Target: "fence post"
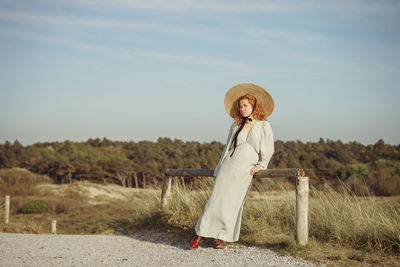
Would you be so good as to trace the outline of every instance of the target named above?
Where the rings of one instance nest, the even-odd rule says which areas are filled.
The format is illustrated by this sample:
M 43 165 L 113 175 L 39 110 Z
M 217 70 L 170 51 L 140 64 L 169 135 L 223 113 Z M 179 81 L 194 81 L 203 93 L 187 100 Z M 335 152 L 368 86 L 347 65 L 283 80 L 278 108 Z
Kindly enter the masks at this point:
M 309 177 L 296 177 L 296 238 L 299 245 L 303 246 L 308 243 L 308 205 L 309 183 Z
M 9 223 L 9 219 L 10 203 L 10 197 L 11 196 L 7 195 L 5 197 L 5 224 L 8 224 Z
M 170 176 L 166 176 L 164 175 L 162 188 L 161 203 L 161 210 L 165 208 L 169 203 L 170 198 L 171 194 L 171 181 L 172 177 Z
M 56 234 L 56 220 L 52 220 L 51 226 L 52 232 L 52 234 Z

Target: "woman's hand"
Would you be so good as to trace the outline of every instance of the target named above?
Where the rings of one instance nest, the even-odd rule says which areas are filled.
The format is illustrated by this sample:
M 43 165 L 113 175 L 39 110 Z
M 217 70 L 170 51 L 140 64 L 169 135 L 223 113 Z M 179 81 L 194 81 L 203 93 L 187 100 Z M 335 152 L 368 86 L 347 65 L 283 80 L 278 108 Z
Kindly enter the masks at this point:
M 250 174 L 253 175 L 261 170 L 258 166 L 253 166 L 250 171 Z

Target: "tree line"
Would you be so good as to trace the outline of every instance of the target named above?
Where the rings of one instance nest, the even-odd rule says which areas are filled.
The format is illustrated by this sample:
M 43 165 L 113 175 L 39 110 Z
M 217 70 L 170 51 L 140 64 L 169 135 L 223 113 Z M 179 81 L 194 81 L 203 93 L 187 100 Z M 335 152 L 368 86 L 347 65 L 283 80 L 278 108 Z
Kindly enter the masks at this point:
M 215 168 L 224 147 L 220 142 L 202 143 L 194 141 L 185 141 L 160 136 L 156 142 L 146 141 L 133 142 L 111 141 L 105 137 L 79 142 L 75 142 L 67 140 L 63 142 L 42 142 L 24 146 L 16 139 L 12 144 L 8 141 L 0 145 L 0 168 L 12 168 L 16 167 L 25 168 L 35 173 L 48 175 L 56 183 L 67 183 L 73 180 L 86 180 L 103 183 L 115 183 L 128 187 L 144 187 L 149 184 L 158 184 L 162 179 L 163 171 L 168 168 L 196 168 L 211 169 Z M 355 141 L 346 143 L 321 138 L 318 142 L 285 141 L 275 141 L 275 152 L 267 168 L 303 168 L 310 179 L 310 183 L 317 186 L 327 182 L 344 181 L 350 185 L 356 193 L 362 194 L 368 191 L 378 195 L 400 195 L 400 145 L 390 145 L 379 139 L 375 144 L 364 145 Z

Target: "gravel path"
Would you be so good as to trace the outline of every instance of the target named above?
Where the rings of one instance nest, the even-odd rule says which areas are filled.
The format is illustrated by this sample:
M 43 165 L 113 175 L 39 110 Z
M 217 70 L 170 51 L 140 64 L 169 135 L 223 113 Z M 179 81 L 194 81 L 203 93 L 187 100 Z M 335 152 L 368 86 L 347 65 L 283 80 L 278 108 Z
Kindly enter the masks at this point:
M 188 250 L 188 242 L 177 242 L 173 240 L 173 234 L 148 231 L 129 236 L 117 235 L 76 235 L 24 234 L 0 233 L 0 266 L 316 266 L 303 260 L 285 256 L 280 256 L 270 250 L 231 244 L 223 250 L 218 250 L 210 246 L 210 241 L 203 242 L 197 250 Z

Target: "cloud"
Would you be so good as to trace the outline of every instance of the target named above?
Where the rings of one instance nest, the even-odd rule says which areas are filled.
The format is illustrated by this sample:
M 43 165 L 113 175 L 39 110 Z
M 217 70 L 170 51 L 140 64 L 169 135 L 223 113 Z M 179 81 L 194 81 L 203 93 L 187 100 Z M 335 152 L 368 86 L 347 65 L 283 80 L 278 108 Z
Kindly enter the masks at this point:
M 21 23 L 50 23 L 54 24 L 77 25 L 81 26 L 102 27 L 110 27 L 129 28 L 143 30 L 152 30 L 174 32 L 181 32 L 183 28 L 174 26 L 162 24 L 140 23 L 135 23 L 124 21 L 111 20 L 83 19 L 78 17 L 58 16 L 53 16 L 41 14 L 28 13 L 24 12 L 18 12 L 0 11 L 0 19 L 10 21 Z
M 326 40 L 334 38 L 332 37 L 318 34 L 306 33 L 292 32 L 273 29 L 267 28 L 261 28 L 249 26 L 249 27 L 238 26 L 237 31 L 246 36 L 252 38 L 256 38 L 259 40 L 267 41 L 274 40 L 281 44 L 282 41 L 289 42 L 296 46 L 305 47 L 309 47 L 314 45 L 316 41 Z
M 161 0 L 132 1 L 128 0 L 115 0 L 111 1 L 103 0 L 74 0 L 72 2 L 90 5 L 111 6 L 109 7 L 121 8 L 153 10 L 176 11 L 201 10 L 230 11 L 235 11 L 239 12 L 248 11 L 278 11 L 288 7 L 282 6 L 279 2 L 263 1 L 213 1 L 205 0 L 207 1 L 184 0 L 171 0 L 167 1 Z
M 85 42 L 70 40 L 61 39 L 52 37 L 45 35 L 32 32 L 19 31 L 2 28 L 0 28 L 0 34 L 3 36 L 11 37 L 19 39 L 27 40 L 36 42 L 47 43 L 58 45 L 65 45 L 78 48 L 85 49 L 95 49 L 97 45 L 93 45 Z
M 126 59 L 126 56 L 141 57 L 156 60 L 162 62 L 179 63 L 193 65 L 205 65 L 209 66 L 243 70 L 244 69 L 249 70 L 287 72 L 302 72 L 301 70 L 294 68 L 290 68 L 277 66 L 265 67 L 222 58 L 205 56 L 200 56 L 177 54 L 168 53 L 153 51 L 149 51 L 123 48 L 109 47 L 101 45 L 61 38 L 50 37 L 50 36 L 30 32 L 18 31 L 0 28 L 0 33 L 4 36 L 14 36 L 12 37 L 38 42 L 42 42 L 62 46 L 68 46 L 83 49 L 87 49 L 101 53 L 108 53 Z
M 149 23 L 135 22 L 116 20 L 104 20 L 74 17 L 64 16 L 53 16 L 49 15 L 20 12 L 12 12 L 0 11 L 0 20 L 10 21 L 20 23 L 31 24 L 35 23 L 40 24 L 57 24 L 109 28 L 125 28 L 136 31 L 146 31 L 159 32 L 165 34 L 171 34 L 188 38 L 203 39 L 205 33 L 208 40 L 231 40 L 237 36 L 230 36 L 225 33 L 222 28 L 205 26 L 201 25 L 180 26 L 163 23 Z M 259 28 L 251 26 L 243 26 L 241 23 L 234 26 L 236 32 L 248 37 L 269 40 L 273 39 L 278 40 L 284 39 L 289 41 L 298 46 L 310 46 L 312 42 L 318 39 L 326 39 L 325 36 L 315 34 L 290 32 L 264 28 Z
M 55 24 L 87 27 L 108 28 L 118 28 L 146 32 L 156 32 L 164 34 L 170 34 L 178 36 L 184 36 L 185 38 L 202 39 L 204 36 L 198 33 L 206 33 L 208 40 L 225 40 L 229 38 L 224 32 L 220 31 L 214 27 L 211 27 L 197 24 L 195 25 L 176 25 L 165 23 L 131 22 L 133 21 L 96 19 L 88 18 L 82 18 L 74 16 L 55 16 L 44 14 L 22 12 L 4 11 L 0 11 L 0 20 L 26 24 Z
M 179 12 L 199 10 L 229 12 L 239 12 L 237 13 L 249 12 L 316 12 L 314 11 L 330 12 L 335 16 L 339 15 L 348 18 L 364 14 L 371 15 L 371 14 L 384 16 L 393 15 L 399 17 L 400 1 L 379 1 L 357 0 L 339 0 L 331 1 L 309 0 L 304 1 L 282 0 L 269 1 L 255 0 L 207 0 L 203 1 L 195 0 L 141 0 L 143 1 L 125 0 L 61 0 L 69 3 L 73 2 L 79 4 L 103 6 L 125 9 L 152 10 L 163 11 L 172 11 Z

